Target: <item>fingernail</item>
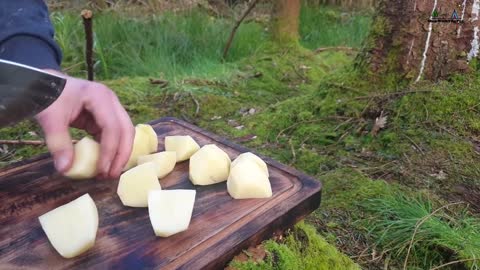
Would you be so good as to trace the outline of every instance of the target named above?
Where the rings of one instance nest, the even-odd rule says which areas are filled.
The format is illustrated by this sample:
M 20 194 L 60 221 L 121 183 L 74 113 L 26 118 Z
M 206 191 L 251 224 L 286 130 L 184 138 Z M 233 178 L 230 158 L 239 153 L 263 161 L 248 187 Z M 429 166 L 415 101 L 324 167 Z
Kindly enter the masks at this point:
M 67 157 L 63 155 L 59 155 L 61 156 L 56 157 L 54 163 L 56 168 L 59 172 L 63 172 L 67 170 L 67 168 L 69 161 Z

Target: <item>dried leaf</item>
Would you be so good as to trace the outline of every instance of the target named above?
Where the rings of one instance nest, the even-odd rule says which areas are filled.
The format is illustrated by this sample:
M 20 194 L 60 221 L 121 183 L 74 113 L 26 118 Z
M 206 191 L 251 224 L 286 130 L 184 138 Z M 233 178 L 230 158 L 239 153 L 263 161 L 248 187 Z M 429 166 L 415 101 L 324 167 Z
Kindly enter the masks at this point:
M 250 247 L 246 252 L 248 256 L 249 254 L 250 259 L 251 259 L 255 262 L 259 262 L 263 260 L 266 256 L 266 251 L 263 245 L 259 245 L 255 247 Z
M 434 177 L 439 180 L 444 180 L 446 179 L 448 175 L 442 170 L 441 169 L 438 173 L 428 174 L 432 177 Z
M 387 121 L 388 116 L 384 115 L 383 116 L 383 111 L 382 111 L 379 117 L 376 118 L 375 121 L 374 125 L 371 132 L 372 136 L 377 136 L 380 130 L 386 127 Z

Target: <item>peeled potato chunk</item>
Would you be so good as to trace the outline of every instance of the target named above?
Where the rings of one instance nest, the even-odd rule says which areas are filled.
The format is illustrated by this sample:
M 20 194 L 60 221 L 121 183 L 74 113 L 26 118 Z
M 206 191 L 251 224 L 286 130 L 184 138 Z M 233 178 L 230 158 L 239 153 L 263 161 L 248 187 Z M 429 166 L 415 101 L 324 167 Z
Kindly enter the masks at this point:
M 231 161 L 228 155 L 221 149 L 213 144 L 203 146 L 200 150 L 199 150 L 190 158 L 189 169 L 189 177 L 191 181 L 194 185 L 209 185 L 225 181 L 227 180 L 229 174 Z
M 166 151 L 153 154 L 138 157 L 138 165 L 143 164 L 147 162 L 154 162 L 156 170 L 157 176 L 158 178 L 162 178 L 166 176 L 168 174 L 174 169 L 176 162 L 176 152 L 170 151 Z
M 180 232 L 187 230 L 189 226 L 193 210 L 196 192 L 195 190 L 154 190 L 149 192 L 148 201 L 148 207 L 150 220 L 156 236 L 167 237 Z
M 165 136 L 165 151 L 175 151 L 177 156 L 177 162 L 183 161 L 188 159 L 196 152 L 200 149 L 200 146 L 195 142 L 191 136 Z
M 88 137 L 85 137 L 74 145 L 74 159 L 71 168 L 64 175 L 68 177 L 74 179 L 86 179 L 91 178 L 95 176 L 97 172 L 97 164 L 99 159 L 100 153 L 100 146 L 97 142 L 92 139 Z
M 123 173 L 120 178 L 119 183 L 117 190 L 117 193 L 120 199 L 125 206 L 136 207 L 148 207 L 148 191 L 155 189 L 161 189 L 160 183 L 157 178 L 157 172 L 155 168 L 155 164 L 152 162 L 147 162 L 131 169 Z
M 158 138 L 156 133 L 152 127 L 153 126 L 151 126 L 147 124 L 139 124 L 135 127 L 137 127 L 143 131 L 147 136 L 148 140 L 148 149 L 150 153 L 152 153 L 157 152 L 158 146 Z
M 96 206 L 89 194 L 86 194 L 39 217 L 39 221 L 51 244 L 60 255 L 65 258 L 71 258 L 81 254 L 94 246 L 99 222 L 98 214 Z
M 231 164 L 231 169 L 234 167 L 240 162 L 247 159 L 252 161 L 256 163 L 267 176 L 268 177 L 269 175 L 268 168 L 266 164 L 261 158 L 254 154 L 250 152 L 246 152 L 239 155 Z
M 235 199 L 262 198 L 268 198 L 272 196 L 272 191 L 270 183 L 268 177 L 260 167 L 253 161 L 247 159 L 237 163 L 236 166 L 232 167 L 230 174 L 227 181 L 227 189 L 229 194 Z
M 157 150 L 158 139 L 156 133 L 150 125 L 142 124 L 138 124 L 135 128 L 135 135 L 132 150 L 128 161 L 123 171 L 125 171 L 137 165 L 137 160 L 139 156 L 147 155 L 151 153 L 156 152 Z

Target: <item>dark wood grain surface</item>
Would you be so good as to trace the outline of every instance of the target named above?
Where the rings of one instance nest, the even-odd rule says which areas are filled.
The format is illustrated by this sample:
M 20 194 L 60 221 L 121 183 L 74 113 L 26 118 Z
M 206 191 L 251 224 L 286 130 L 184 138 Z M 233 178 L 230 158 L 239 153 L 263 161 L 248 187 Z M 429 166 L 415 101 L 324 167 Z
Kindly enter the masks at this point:
M 257 199 L 235 200 L 228 195 L 225 182 L 210 186 L 193 186 L 188 179 L 188 161 L 178 163 L 173 172 L 160 181 L 163 189 L 195 189 L 197 193 L 191 224 L 188 230 L 167 238 L 159 238 L 155 236 L 148 217 L 148 209 L 123 207 L 116 193 L 118 181 L 95 180 L 70 180 L 56 173 L 49 155 L 44 155 L 26 162 L 22 162 L 0 171 L 0 269 L 184 269 L 221 269 L 236 254 L 250 245 L 257 244 L 274 233 L 288 228 L 319 206 L 321 195 L 321 183 L 271 159 L 262 157 L 268 164 L 273 193 L 273 197 L 269 199 Z M 39 216 L 86 193 L 89 193 L 96 203 L 99 213 L 100 222 L 95 246 L 84 254 L 72 259 L 63 259 L 51 246 L 38 221 Z M 164 150 L 163 138 L 168 135 L 190 135 L 201 145 L 214 143 L 227 152 L 232 159 L 241 153 L 249 150 L 180 120 L 172 118 L 164 118 L 151 123 L 159 137 L 159 151 Z

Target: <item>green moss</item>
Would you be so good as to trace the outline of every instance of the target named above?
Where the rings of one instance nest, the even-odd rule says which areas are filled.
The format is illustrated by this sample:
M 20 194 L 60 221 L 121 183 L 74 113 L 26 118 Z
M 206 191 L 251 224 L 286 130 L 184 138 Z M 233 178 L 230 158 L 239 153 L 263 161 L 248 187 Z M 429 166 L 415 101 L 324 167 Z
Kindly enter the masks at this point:
M 327 174 L 322 177 L 322 181 L 324 185 L 323 200 L 322 206 L 326 208 L 333 208 L 356 209 L 359 203 L 374 198 L 388 195 L 392 193 L 392 189 L 390 185 L 383 181 L 379 180 L 373 180 L 360 173 L 357 171 L 349 169 L 340 169 Z
M 360 267 L 349 258 L 340 252 L 333 246 L 329 244 L 326 240 L 319 236 L 314 227 L 300 222 L 286 237 L 285 240 L 280 243 L 270 240 L 265 242 L 264 246 L 268 253 L 267 257 L 264 261 L 257 263 L 251 261 L 247 262 L 241 262 L 233 261 L 230 265 L 236 269 L 242 270 L 247 269 L 251 270 L 256 269 L 289 269 L 322 270 L 339 270 L 360 269 Z

